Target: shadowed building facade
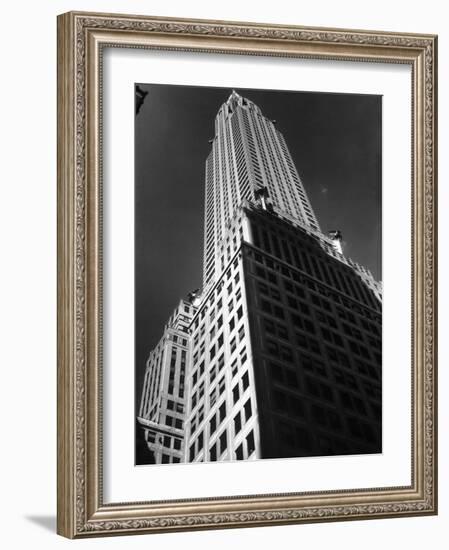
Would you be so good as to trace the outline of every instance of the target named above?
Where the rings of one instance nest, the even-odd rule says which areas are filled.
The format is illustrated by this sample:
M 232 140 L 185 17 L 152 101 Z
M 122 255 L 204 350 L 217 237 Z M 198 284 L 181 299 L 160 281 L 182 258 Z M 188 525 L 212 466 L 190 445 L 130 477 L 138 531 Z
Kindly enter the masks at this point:
M 184 408 L 178 419 L 183 423 L 181 453 L 171 452 L 165 461 L 207 461 L 345 454 L 375 453 L 382 451 L 381 368 L 381 287 L 366 269 L 345 257 L 342 252 L 340 232 L 322 233 L 282 135 L 252 102 L 233 92 L 217 113 L 211 151 L 206 163 L 206 174 L 203 290 L 193 300 L 185 350 L 187 357 Z M 140 414 L 143 425 L 152 416 L 154 423 L 164 401 L 156 402 L 146 395 L 161 381 L 149 371 L 157 371 L 162 347 L 160 343 L 148 361 Z M 168 392 L 165 399 L 172 400 L 174 395 Z

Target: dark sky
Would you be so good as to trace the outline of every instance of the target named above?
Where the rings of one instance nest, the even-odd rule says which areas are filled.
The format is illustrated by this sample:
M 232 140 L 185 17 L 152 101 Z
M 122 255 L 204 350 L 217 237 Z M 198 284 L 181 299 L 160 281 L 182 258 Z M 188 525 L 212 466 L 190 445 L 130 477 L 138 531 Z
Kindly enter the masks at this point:
M 201 286 L 204 206 L 204 164 L 211 147 L 209 140 L 214 136 L 214 118 L 220 106 L 229 96 L 231 89 L 147 84 L 138 85 L 148 93 L 135 122 L 135 269 L 136 385 L 139 399 L 146 358 L 161 336 L 163 326 L 180 299 L 190 291 Z M 381 97 L 372 95 L 289 92 L 235 88 L 238 92 L 256 103 L 266 117 L 277 120 L 277 128 L 283 133 L 322 230 L 341 229 L 343 236 L 344 254 L 369 268 L 377 279 L 381 280 Z

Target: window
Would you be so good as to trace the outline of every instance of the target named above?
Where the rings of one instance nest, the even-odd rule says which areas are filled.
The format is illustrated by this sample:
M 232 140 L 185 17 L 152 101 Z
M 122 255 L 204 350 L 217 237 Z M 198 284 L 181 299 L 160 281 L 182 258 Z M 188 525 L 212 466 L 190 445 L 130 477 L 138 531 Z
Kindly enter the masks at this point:
M 210 349 L 210 360 L 212 360 L 215 356 L 216 352 L 215 345 L 213 345 Z
M 291 348 L 284 346 L 280 346 L 280 355 L 282 359 L 288 362 L 293 362 L 293 354 Z
M 362 437 L 362 432 L 360 423 L 357 419 L 353 417 L 349 417 L 348 422 L 349 427 L 351 434 L 355 437 Z
M 242 425 L 240 412 L 238 412 L 234 418 L 234 427 L 235 435 L 236 435 L 240 432 Z
M 218 368 L 219 370 L 223 367 L 225 363 L 224 354 L 222 353 L 218 360 L 218 364 L 217 362 Z
M 273 315 L 274 315 L 279 319 L 283 319 L 284 317 L 284 311 L 281 307 L 273 305 Z
M 236 342 L 236 338 L 235 337 L 231 340 L 230 345 L 230 350 L 231 354 L 233 353 L 236 348 L 237 344 Z
M 216 313 L 215 310 L 216 309 L 211 309 L 209 316 L 210 323 L 214 318 Z
M 260 293 L 265 295 L 269 295 L 269 288 L 266 284 L 261 282 L 262 281 L 257 281 L 257 285 Z
M 224 392 L 225 388 L 225 379 L 224 375 L 223 375 L 220 380 L 218 384 L 219 395 L 220 394 L 221 396 Z
M 279 348 L 277 343 L 271 340 L 267 339 L 266 338 L 265 344 L 268 352 L 273 355 L 277 356 L 279 354 L 278 350 Z
M 202 431 L 198 436 L 197 442 L 198 452 L 202 450 L 204 442 L 203 433 Z
M 367 411 L 365 406 L 362 400 L 355 396 L 347 392 L 340 392 L 340 397 L 344 407 L 347 409 L 352 410 L 362 415 L 366 415 Z
M 217 346 L 219 350 L 222 347 L 223 343 L 223 333 L 222 331 L 218 337 L 217 342 Z
M 210 407 L 211 407 L 216 403 L 217 399 L 217 392 L 218 388 L 216 387 L 212 389 L 210 393 Z
M 227 403 L 223 402 L 219 409 L 219 419 L 221 423 L 225 418 L 226 416 L 226 404 Z
M 215 415 L 210 419 L 209 423 L 210 433 L 211 436 L 216 430 L 216 416 Z
M 204 371 L 204 361 L 201 361 L 199 368 L 198 366 L 199 373 L 200 377 L 203 373 Z
M 211 385 L 217 375 L 217 367 L 215 364 L 211 369 L 209 375 L 210 379 L 210 383 Z
M 242 378 L 243 386 L 243 391 L 245 391 L 249 386 L 249 376 L 248 372 L 245 372 Z
M 294 285 L 289 281 L 285 279 L 283 279 L 284 288 L 288 291 L 292 293 L 294 293 Z
M 273 401 L 274 409 L 279 412 L 284 413 L 284 412 L 288 412 L 287 400 L 286 399 L 285 394 L 277 390 L 276 389 L 273 393 Z
M 216 444 L 215 444 L 211 447 L 210 452 L 210 460 L 212 461 L 216 461 L 217 459 L 217 453 Z
M 315 404 L 313 404 L 311 409 L 312 411 L 313 418 L 322 426 L 326 425 L 326 419 L 325 410 L 321 407 Z
M 235 405 L 238 401 L 240 396 L 239 393 L 239 387 L 237 383 L 232 390 L 233 398 L 233 402 Z
M 282 367 L 274 363 L 269 362 L 271 363 L 270 364 L 271 375 L 274 381 L 277 382 L 282 383 L 283 381 L 283 371 Z
M 232 379 L 237 374 L 238 370 L 238 364 L 237 359 L 235 359 L 232 364 L 231 367 Z
M 248 456 L 250 456 L 255 449 L 255 444 L 253 431 L 251 431 L 248 435 L 246 439 L 247 443 Z
M 220 456 L 227 448 L 227 434 L 226 430 L 220 435 L 219 439 L 220 443 Z
M 297 327 L 299 328 L 303 328 L 303 322 L 301 317 L 295 314 L 291 314 L 292 323 Z
M 315 329 L 314 325 L 308 320 L 306 318 L 304 321 L 304 327 L 306 331 L 312 334 L 315 334 Z
M 246 421 L 248 421 L 252 415 L 252 412 L 251 399 L 248 399 L 245 404 L 244 406 L 245 416 Z
M 290 398 L 289 401 L 289 406 L 294 415 L 301 418 L 305 416 L 305 411 L 303 401 L 294 398 Z
M 340 369 L 334 368 L 333 370 L 335 379 L 337 383 L 345 387 L 348 387 L 352 389 L 357 390 L 358 388 L 356 378 L 350 373 L 345 372 Z
M 286 376 L 286 385 L 291 388 L 295 389 L 299 388 L 297 376 L 295 371 L 288 369 L 287 368 L 285 372 Z
M 239 460 L 243 460 L 244 456 L 243 448 L 243 444 L 240 444 L 238 448 L 236 450 L 236 459 Z
M 276 331 L 275 327 L 275 323 L 270 319 L 263 317 L 262 319 L 265 330 L 268 334 L 274 334 Z
M 286 325 L 278 324 L 276 325 L 277 335 L 281 338 L 286 340 L 290 339 L 288 337 L 288 332 L 286 327 L 284 326 Z

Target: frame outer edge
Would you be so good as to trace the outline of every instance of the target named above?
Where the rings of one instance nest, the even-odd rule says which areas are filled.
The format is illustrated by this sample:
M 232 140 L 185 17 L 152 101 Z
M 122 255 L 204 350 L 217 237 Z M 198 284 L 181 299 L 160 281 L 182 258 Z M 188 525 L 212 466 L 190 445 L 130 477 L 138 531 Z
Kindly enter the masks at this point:
M 225 528 L 356 519 L 378 519 L 382 517 L 437 514 L 436 367 L 436 282 L 436 197 L 437 95 L 436 36 L 412 35 L 384 32 L 335 29 L 315 29 L 302 33 L 308 28 L 237 22 L 220 22 L 220 26 L 213 27 L 216 22 L 81 12 L 69 12 L 58 17 L 58 495 L 57 532 L 69 538 L 154 532 Z M 420 413 L 422 442 L 418 459 L 421 494 L 403 503 L 396 500 L 385 503 L 338 505 L 316 508 L 286 514 L 286 510 L 224 511 L 217 513 L 177 515 L 174 510 L 153 519 L 144 513 L 130 516 L 118 507 L 97 510 L 101 489 L 97 486 L 98 478 L 91 470 L 99 456 L 89 447 L 98 435 L 93 409 L 97 404 L 98 395 L 92 395 L 92 385 L 100 382 L 93 374 L 95 350 L 89 344 L 95 337 L 95 305 L 89 288 L 92 283 L 92 259 L 87 240 L 94 238 L 97 227 L 91 217 L 91 205 L 84 202 L 92 198 L 93 188 L 85 186 L 91 177 L 88 149 L 97 133 L 85 129 L 93 106 L 85 103 L 86 83 L 92 82 L 92 74 L 85 70 L 86 30 L 104 28 L 95 18 L 121 20 L 118 28 L 108 26 L 109 31 L 122 33 L 129 22 L 130 32 L 155 31 L 153 35 L 188 36 L 194 39 L 216 33 L 223 39 L 236 35 L 243 42 L 277 39 L 329 45 L 336 49 L 340 42 L 360 46 L 359 39 L 375 51 L 387 47 L 395 51 L 394 58 L 413 51 L 427 61 L 418 96 L 428 99 L 420 102 L 425 129 L 420 125 L 420 145 L 421 161 L 427 160 L 427 172 L 419 162 L 423 202 L 419 210 L 424 228 L 419 256 L 424 263 L 424 281 L 418 283 L 427 299 L 426 322 L 427 334 L 421 336 L 429 348 L 420 350 L 421 358 L 428 367 L 426 380 L 420 379 L 421 391 L 426 384 L 426 390 L 417 401 L 420 408 L 427 407 L 427 423 Z M 107 512 L 105 517 L 94 518 L 100 511 Z M 252 30 L 245 34 L 246 25 Z
M 432 133 L 433 155 L 432 159 L 433 175 L 432 186 L 433 208 L 433 231 L 432 235 L 433 239 L 432 243 L 433 247 L 433 270 L 432 274 L 433 292 L 432 296 L 433 312 L 432 324 L 433 330 L 433 394 L 434 398 L 433 409 L 433 489 L 433 505 L 434 515 L 438 515 L 439 511 L 438 456 L 438 341 L 438 228 L 438 36 L 434 35 L 432 40 L 433 44 L 433 63 L 432 112 L 433 122 Z
M 73 19 L 70 14 L 64 14 L 57 17 L 57 111 L 58 115 L 57 130 L 57 275 L 57 430 L 58 437 L 57 450 L 57 533 L 65 537 L 71 538 L 75 537 L 75 465 L 74 454 L 76 434 L 74 402 L 75 350 L 76 342 L 74 336 L 74 226 L 75 214 L 74 209 L 75 175 L 73 166 L 74 150 L 74 90 L 72 85 L 74 61 L 72 43 L 74 34 L 73 29 Z

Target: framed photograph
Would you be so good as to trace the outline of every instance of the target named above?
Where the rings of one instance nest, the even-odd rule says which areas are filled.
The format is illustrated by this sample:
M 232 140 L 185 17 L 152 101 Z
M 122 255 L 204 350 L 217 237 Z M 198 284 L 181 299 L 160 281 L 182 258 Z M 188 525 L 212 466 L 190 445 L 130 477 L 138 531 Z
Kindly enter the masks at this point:
M 71 538 L 112 535 L 436 514 L 437 510 L 436 369 L 436 36 L 71 12 L 58 17 L 58 533 Z

